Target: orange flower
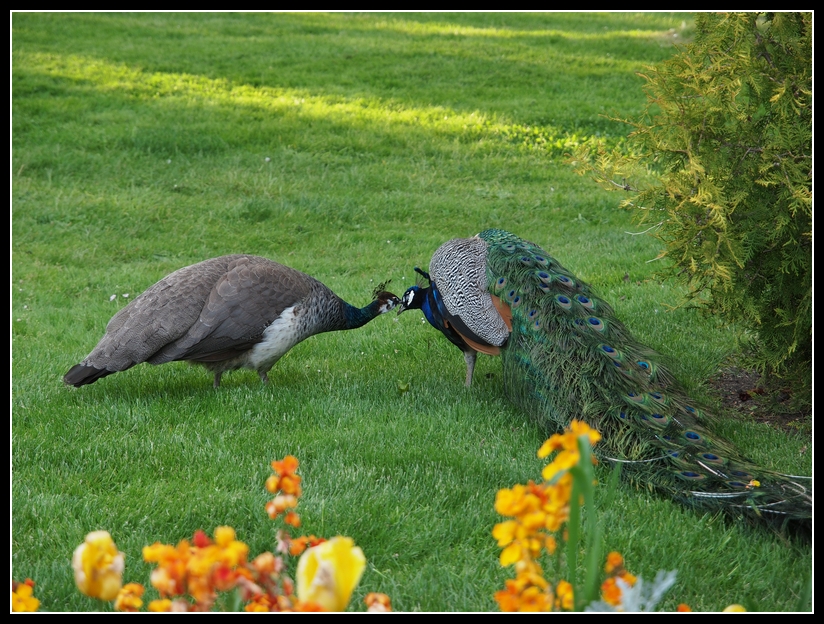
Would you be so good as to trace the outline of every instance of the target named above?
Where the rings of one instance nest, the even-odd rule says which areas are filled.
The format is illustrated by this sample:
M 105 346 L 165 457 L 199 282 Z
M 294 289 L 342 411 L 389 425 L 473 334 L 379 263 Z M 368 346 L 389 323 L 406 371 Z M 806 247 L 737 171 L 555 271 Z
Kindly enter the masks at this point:
M 272 575 L 278 568 L 278 560 L 272 553 L 267 551 L 259 555 L 252 561 L 252 565 L 259 574 L 264 575 Z
M 158 563 L 158 567 L 150 573 L 150 583 L 160 592 L 162 597 L 182 595 L 186 590 L 186 579 L 188 563 L 193 549 L 187 540 L 182 540 L 176 547 L 158 543 L 143 548 L 143 559 L 148 563 Z
M 562 609 L 570 611 L 574 608 L 574 594 L 572 585 L 568 582 L 563 580 L 558 583 L 556 590 L 556 600 L 555 605 L 558 610 Z
M 684 603 L 681 603 L 677 606 L 676 611 L 679 612 L 692 612 L 692 610 L 688 605 Z
M 622 595 L 620 587 L 617 585 L 615 577 L 609 577 L 601 584 L 601 591 L 602 599 L 608 604 L 615 606 L 621 603 L 621 597 Z
M 605 572 L 610 575 L 603 583 L 601 587 L 602 599 L 607 603 L 614 606 L 619 605 L 622 601 L 622 592 L 616 581 L 618 579 L 622 579 L 628 586 L 633 586 L 637 580 L 635 576 L 628 572 L 624 567 L 624 560 L 620 553 L 614 551 L 609 553 L 604 568 Z
M 280 514 L 284 513 L 287 509 L 296 507 L 298 503 L 297 497 L 293 495 L 278 495 L 266 505 L 266 510 L 271 519 L 277 518 Z
M 505 585 L 506 589 L 496 592 L 494 596 L 501 610 L 505 612 L 544 612 L 552 610 L 553 600 L 551 589 L 541 576 L 532 574 L 520 575 L 514 580 L 506 580 Z
M 367 611 L 372 612 L 392 612 L 391 601 L 388 595 L 381 593 L 371 592 L 366 595 L 364 601 L 367 607 Z
M 294 474 L 298 467 L 299 463 L 296 457 L 289 455 L 282 460 L 278 461 L 276 460 L 271 462 L 272 469 L 280 476 Z
M 500 610 L 504 612 L 517 612 L 520 604 L 520 589 L 518 583 L 512 579 L 505 580 L 505 589 L 497 591 L 494 595 L 495 600 L 498 602 Z
M 274 493 L 281 491 L 285 494 L 297 496 L 301 496 L 301 477 L 295 474 L 299 464 L 298 460 L 293 456 L 290 455 L 279 461 L 273 461 L 271 465 L 276 474 L 269 477 L 266 482 L 266 487 L 269 492 Z
M 613 551 L 608 554 L 606 563 L 604 569 L 607 574 L 612 574 L 615 569 L 623 567 L 623 558 L 621 554 L 615 551 Z
M 244 606 L 244 611 L 249 612 L 264 612 L 277 611 L 277 600 L 265 594 L 259 594 L 261 595 L 254 596 L 251 601 Z
M 114 610 L 122 612 L 138 612 L 143 603 L 141 599 L 145 591 L 143 585 L 136 583 L 127 583 L 120 591 L 115 601 Z
M 302 494 L 300 483 L 301 477 L 294 475 L 285 475 L 280 478 L 279 488 L 283 493 L 298 496 Z
M 302 536 L 291 540 L 289 546 L 289 554 L 295 556 L 302 554 L 308 545 L 309 547 L 318 545 L 326 540 L 323 538 L 319 538 L 313 535 L 308 536 Z

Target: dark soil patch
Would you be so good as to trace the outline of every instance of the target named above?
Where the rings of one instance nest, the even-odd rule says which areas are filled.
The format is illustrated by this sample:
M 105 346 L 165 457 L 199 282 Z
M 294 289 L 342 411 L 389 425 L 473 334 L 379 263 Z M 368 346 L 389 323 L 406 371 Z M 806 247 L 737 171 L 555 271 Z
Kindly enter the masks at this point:
M 781 389 L 768 391 L 760 382 L 760 376 L 756 373 L 736 368 L 727 368 L 708 381 L 710 386 L 725 409 L 732 411 L 748 419 L 769 424 L 784 431 L 796 433 L 809 430 L 811 423 L 811 412 L 793 409 L 790 393 Z

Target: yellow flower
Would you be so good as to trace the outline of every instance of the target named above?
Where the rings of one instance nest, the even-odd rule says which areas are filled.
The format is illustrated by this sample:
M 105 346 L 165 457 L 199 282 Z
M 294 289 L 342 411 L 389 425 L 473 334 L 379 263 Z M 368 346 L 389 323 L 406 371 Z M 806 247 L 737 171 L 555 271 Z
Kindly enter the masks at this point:
M 122 576 L 124 568 L 124 554 L 118 551 L 109 533 L 101 530 L 92 532 L 87 535 L 84 542 L 75 549 L 72 560 L 76 584 L 80 591 L 86 595 L 106 601 L 115 600 L 122 586 Z
M 586 435 L 589 440 L 590 446 L 594 446 L 602 437 L 598 431 L 588 426 L 585 422 L 574 420 L 571 421 L 570 428 L 571 434 L 576 438 L 582 435 Z M 577 448 L 577 442 L 575 444 Z
M 11 598 L 12 606 L 12 612 L 36 612 L 41 602 L 33 596 L 33 589 L 34 583 L 31 579 L 27 579 L 23 584 L 12 580 L 12 594 Z
M 355 546 L 351 538 L 338 536 L 305 551 L 299 561 L 297 571 L 297 595 L 300 601 L 315 603 L 330 611 L 343 611 L 348 604 L 352 593 L 359 582 L 365 567 L 366 561 L 361 549 Z
M 161 599 L 157 600 L 154 600 L 149 603 L 147 607 L 148 611 L 153 612 L 168 612 L 172 611 L 172 601 L 169 599 Z
M 553 451 L 562 449 L 577 452 L 578 448 L 577 438 L 583 435 L 587 436 L 592 447 L 601 439 L 601 434 L 596 430 L 591 428 L 585 423 L 581 421 L 573 420 L 564 434 L 553 434 L 541 447 L 538 452 L 538 458 L 545 458 Z
M 513 542 L 506 547 L 501 553 L 500 558 L 500 564 L 502 567 L 506 567 L 519 561 L 522 557 L 522 552 L 523 550 L 519 542 Z
M 723 609 L 723 612 L 746 612 L 746 610 L 742 605 L 738 604 L 732 604 Z
M 493 537 L 498 541 L 498 546 L 503 548 L 511 543 L 516 537 L 518 527 L 518 523 L 512 520 L 494 525 L 492 533 Z
M 214 536 L 216 545 L 221 548 L 218 556 L 221 562 L 230 567 L 235 567 L 245 562 L 249 552 L 249 548 L 246 544 L 235 539 L 236 535 L 233 527 L 224 526 L 216 528 Z

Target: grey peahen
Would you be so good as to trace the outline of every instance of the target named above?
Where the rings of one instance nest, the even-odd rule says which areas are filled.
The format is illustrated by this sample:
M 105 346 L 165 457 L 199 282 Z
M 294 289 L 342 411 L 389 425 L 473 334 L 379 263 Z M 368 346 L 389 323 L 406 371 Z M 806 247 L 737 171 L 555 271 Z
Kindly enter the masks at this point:
M 384 284 L 375 289 L 373 302 L 361 309 L 345 302 L 321 282 L 306 274 L 265 258 L 249 255 L 229 255 L 211 259 L 177 270 L 150 287 L 117 313 L 108 323 L 105 335 L 87 357 L 64 375 L 64 383 L 78 387 L 143 362 L 158 364 L 183 360 L 201 364 L 214 373 L 214 386 L 218 388 L 223 372 L 244 368 L 256 370 L 264 383 L 268 381 L 267 373 L 288 350 L 308 337 L 324 332 L 359 328 L 378 316 L 393 309 L 400 302 L 396 296 L 383 290 Z
M 785 475 L 761 468 L 741 456 L 731 443 L 710 432 L 713 416 L 687 396 L 654 352 L 636 341 L 606 302 L 538 246 L 501 229 L 489 229 L 472 238 L 453 239 L 440 246 L 431 259 L 429 273 L 415 268 L 430 284 L 413 286 L 405 292 L 398 310 L 421 309 L 429 323 L 463 351 L 467 365 L 466 386 L 471 384 L 477 352 L 501 355 L 505 390 L 511 401 L 555 433 L 574 419 L 583 420 L 602 433 L 602 442 L 594 449 L 602 460 L 621 464 L 625 475 L 687 505 L 710 510 L 722 508 L 734 515 L 744 515 L 777 523 L 809 526 L 812 515 L 812 483 L 809 478 Z

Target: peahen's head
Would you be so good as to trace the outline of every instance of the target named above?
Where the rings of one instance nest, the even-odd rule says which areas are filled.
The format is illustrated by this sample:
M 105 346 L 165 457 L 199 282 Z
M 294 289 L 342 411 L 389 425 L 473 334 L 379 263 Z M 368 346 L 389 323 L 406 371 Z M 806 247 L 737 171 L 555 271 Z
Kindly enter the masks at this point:
M 400 304 L 401 300 L 394 294 L 385 290 L 386 287 L 391 280 L 380 283 L 373 291 L 373 301 L 378 303 L 377 314 L 379 315 L 390 311 Z
M 401 300 L 395 295 L 387 291 L 381 291 L 376 293 L 375 294 L 375 299 L 378 303 L 378 314 L 382 314 L 390 311 L 401 304 Z

